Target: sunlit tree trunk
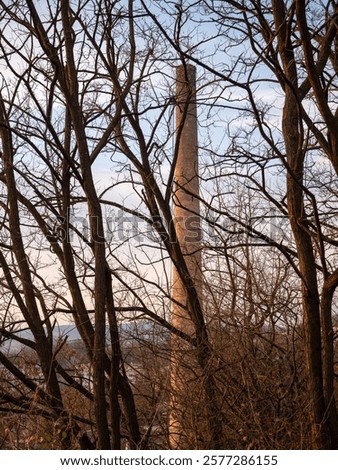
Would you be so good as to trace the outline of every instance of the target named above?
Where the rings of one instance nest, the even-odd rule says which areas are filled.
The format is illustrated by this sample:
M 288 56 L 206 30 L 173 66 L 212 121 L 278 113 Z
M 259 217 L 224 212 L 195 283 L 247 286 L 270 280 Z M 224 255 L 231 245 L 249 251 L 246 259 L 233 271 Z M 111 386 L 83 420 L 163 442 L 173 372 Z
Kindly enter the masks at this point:
M 286 163 L 288 168 L 287 181 L 287 201 L 289 218 L 297 249 L 302 286 L 303 321 L 307 378 L 310 407 L 312 442 L 314 448 L 327 449 L 331 446 L 329 431 L 327 424 L 323 385 L 322 348 L 321 336 L 320 303 L 316 264 L 313 250 L 311 237 L 306 228 L 306 214 L 304 204 L 304 161 L 306 153 L 304 147 L 304 133 L 301 109 L 298 93 L 298 76 L 295 58 L 287 24 L 285 5 L 282 0 L 274 0 L 272 4 L 276 26 L 278 30 L 278 49 L 282 60 L 285 77 L 285 95 L 283 113 L 283 131 L 286 154 Z

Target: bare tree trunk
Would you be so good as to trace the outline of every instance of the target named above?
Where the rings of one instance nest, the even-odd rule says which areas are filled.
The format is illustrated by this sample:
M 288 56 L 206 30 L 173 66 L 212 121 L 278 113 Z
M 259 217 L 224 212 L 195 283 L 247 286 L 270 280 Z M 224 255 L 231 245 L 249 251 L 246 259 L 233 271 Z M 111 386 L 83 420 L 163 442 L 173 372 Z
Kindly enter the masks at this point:
M 293 90 L 287 90 L 286 95 L 283 119 L 283 127 L 288 163 L 290 167 L 290 172 L 287 177 L 287 192 L 289 217 L 297 249 L 299 264 L 299 268 L 302 278 L 302 291 L 303 319 L 308 385 L 311 409 L 311 422 L 313 447 L 319 449 L 329 449 L 331 444 L 327 424 L 323 385 L 322 352 L 320 310 L 320 303 L 317 278 L 317 273 L 311 238 L 305 227 L 306 216 L 304 206 L 303 175 L 303 160 L 302 137 L 299 131 L 298 104 Z
M 320 304 L 316 265 L 311 236 L 306 229 L 306 215 L 304 205 L 304 160 L 306 154 L 304 150 L 304 137 L 301 107 L 298 94 L 298 79 L 296 61 L 289 33 L 285 5 L 282 0 L 274 0 L 272 4 L 275 21 L 278 32 L 278 49 L 282 59 L 285 83 L 285 98 L 283 112 L 283 131 L 288 169 L 287 180 L 287 199 L 289 218 L 297 249 L 302 286 L 303 321 L 308 389 L 310 401 L 311 428 L 313 448 L 322 449 L 329 449 L 331 445 L 325 406 L 323 386 L 322 351 L 320 309 Z
M 34 336 L 36 343 L 36 349 L 41 362 L 41 366 L 46 382 L 48 391 L 55 400 L 55 407 L 62 409 L 62 399 L 60 390 L 53 361 L 52 346 L 46 336 L 40 316 L 34 293 L 33 284 L 23 242 L 20 224 L 16 185 L 13 161 L 13 152 L 11 131 L 9 125 L 3 100 L 0 95 L 0 135 L 2 143 L 2 156 L 7 188 L 9 226 L 11 234 L 13 250 L 21 277 L 23 295 L 25 300 L 25 319 Z

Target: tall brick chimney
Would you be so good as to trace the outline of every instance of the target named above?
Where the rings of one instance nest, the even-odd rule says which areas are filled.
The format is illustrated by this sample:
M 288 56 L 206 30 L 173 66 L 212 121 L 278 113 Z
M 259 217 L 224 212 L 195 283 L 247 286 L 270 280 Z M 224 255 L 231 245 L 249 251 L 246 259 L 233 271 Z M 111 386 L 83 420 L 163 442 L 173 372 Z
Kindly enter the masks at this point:
M 188 63 L 176 67 L 176 134 L 178 153 L 175 167 L 173 201 L 174 224 L 178 242 L 183 253 L 188 270 L 201 301 L 202 278 L 201 271 L 201 241 L 199 193 L 198 158 L 196 95 L 196 68 Z M 169 429 L 170 446 L 174 449 L 194 448 L 196 437 L 193 429 L 196 424 L 194 397 L 190 395 L 198 392 L 199 385 L 195 381 L 197 365 L 192 346 L 173 335 L 171 341 L 171 395 Z M 186 292 L 179 274 L 174 266 L 173 271 L 172 298 L 172 324 L 178 329 L 194 337 L 195 328 L 190 316 Z

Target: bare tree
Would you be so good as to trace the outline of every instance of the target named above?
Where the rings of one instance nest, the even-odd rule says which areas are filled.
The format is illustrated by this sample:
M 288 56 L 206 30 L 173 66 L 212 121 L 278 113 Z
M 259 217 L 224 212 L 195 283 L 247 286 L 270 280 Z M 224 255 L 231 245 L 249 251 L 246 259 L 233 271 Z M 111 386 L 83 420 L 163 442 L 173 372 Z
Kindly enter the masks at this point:
M 265 194 L 283 214 L 286 210 L 292 231 L 297 257 L 297 270 L 302 284 L 303 320 L 309 396 L 311 401 L 311 414 L 313 446 L 320 448 L 337 448 L 337 423 L 336 403 L 334 388 L 334 370 L 332 314 L 331 303 L 335 288 L 336 268 L 331 254 L 335 244 L 326 231 L 325 218 L 331 214 L 327 204 L 321 195 L 326 183 L 313 187 L 309 181 L 308 170 L 316 164 L 321 155 L 325 155 L 335 171 L 336 145 L 332 133 L 337 135 L 336 120 L 337 105 L 334 96 L 336 85 L 336 4 L 332 2 L 307 4 L 301 1 L 287 2 L 277 1 L 270 3 L 252 2 L 248 5 L 241 2 L 227 2 L 221 7 L 215 2 L 205 2 L 219 21 L 219 28 L 228 44 L 244 40 L 250 44 L 252 62 L 243 54 L 237 59 L 243 72 L 243 78 L 240 82 L 233 79 L 235 68 L 223 79 L 232 86 L 240 86 L 247 97 L 248 108 L 262 139 L 262 145 L 267 146 L 272 155 L 279 158 L 286 170 L 286 194 L 287 204 L 285 208 L 278 202 L 272 200 L 271 194 Z M 263 63 L 267 80 L 275 80 L 281 97 L 281 135 L 271 123 L 271 114 L 260 105 L 256 97 L 257 84 L 263 79 L 258 76 Z M 266 185 L 263 179 L 256 187 L 267 193 Z M 241 146 L 253 161 L 257 159 L 248 148 Z M 231 26 L 236 29 L 233 35 L 230 30 Z
M 0 2 L 0 47 L 1 229 L 0 250 L 1 325 L 1 376 L 0 409 L 9 425 L 1 431 L 6 447 L 20 427 L 12 418 L 21 415 L 23 447 L 30 430 L 48 429 L 53 448 L 134 448 L 178 446 L 182 448 L 337 448 L 337 423 L 334 343 L 335 293 L 337 283 L 336 228 L 337 124 L 336 120 L 337 44 L 336 2 L 287 1 L 112 2 L 97 0 L 87 2 L 47 1 L 38 4 L 28 1 Z M 173 362 L 169 338 L 190 354 L 183 366 L 196 380 L 199 394 L 182 381 L 189 421 L 182 419 L 176 445 L 169 425 L 170 405 L 177 398 L 168 378 Z M 199 194 L 175 179 L 191 103 L 196 104 L 199 132 Z M 172 203 L 178 193 L 194 200 L 195 205 L 184 209 L 198 216 L 202 234 L 198 275 L 192 274 L 184 239 L 177 234 Z M 172 119 L 177 105 L 174 66 L 187 70 L 197 67 L 196 89 L 186 96 L 177 130 Z M 61 320 L 77 330 L 76 342 L 59 333 Z M 171 272 L 173 265 L 184 303 L 173 296 Z M 14 353 L 6 346 L 14 341 L 23 347 Z M 185 314 L 181 323 L 171 315 L 174 309 Z M 35 422 L 22 414 L 34 410 Z M 26 446 L 43 446 L 38 438 Z

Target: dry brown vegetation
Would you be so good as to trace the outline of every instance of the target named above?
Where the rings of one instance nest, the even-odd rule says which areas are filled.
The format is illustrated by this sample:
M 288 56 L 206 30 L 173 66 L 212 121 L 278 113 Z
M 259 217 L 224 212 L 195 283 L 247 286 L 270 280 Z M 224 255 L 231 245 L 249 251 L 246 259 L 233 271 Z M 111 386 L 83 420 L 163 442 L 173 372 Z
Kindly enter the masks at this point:
M 0 0 L 0 448 L 7 449 L 166 449 L 172 447 L 195 449 L 338 449 L 337 376 L 337 307 L 338 265 L 337 248 L 338 102 L 338 33 L 336 1 L 272 0 L 131 1 Z M 181 146 L 195 104 L 198 118 L 199 196 L 181 187 L 176 174 Z M 199 203 L 184 207 L 202 227 L 202 238 L 196 245 L 201 273 L 192 272 L 184 238 L 180 238 L 174 218 L 179 190 Z M 175 75 L 177 65 L 186 89 L 183 100 L 178 98 Z M 173 266 L 183 293 L 179 302 L 173 294 Z M 189 72 L 197 71 L 196 89 L 190 85 Z M 197 180 L 197 168 L 190 168 L 189 178 Z M 77 332 L 60 333 L 65 323 Z M 181 311 L 185 321 L 176 321 Z

